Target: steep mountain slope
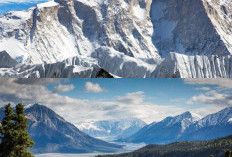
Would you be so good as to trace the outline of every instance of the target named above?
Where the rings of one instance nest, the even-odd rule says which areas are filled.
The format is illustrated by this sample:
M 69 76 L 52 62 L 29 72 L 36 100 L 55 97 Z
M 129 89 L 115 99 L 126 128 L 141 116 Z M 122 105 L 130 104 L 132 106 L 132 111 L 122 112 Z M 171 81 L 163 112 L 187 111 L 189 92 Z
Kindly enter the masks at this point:
M 120 139 L 119 141 L 123 141 L 137 143 L 145 142 L 146 143 L 168 143 L 176 141 L 182 134 L 188 126 L 199 120 L 199 118 L 195 116 L 191 116 L 193 115 L 189 112 L 186 112 L 182 114 L 175 117 L 168 117 L 163 120 L 160 122 L 151 124 L 146 126 L 139 131 L 133 135 L 129 137 L 124 139 Z
M 151 77 L 166 78 L 197 78 L 231 78 L 232 76 L 232 59 L 231 55 L 223 56 L 214 55 L 210 56 L 201 56 L 197 55 L 195 56 L 183 55 L 176 53 L 170 53 L 164 60 L 155 70 L 151 75 Z
M 146 124 L 145 122 L 139 119 L 135 118 L 130 118 L 132 119 L 113 120 L 97 121 L 96 122 L 84 123 L 79 124 L 78 127 L 80 130 L 93 137 L 107 138 L 107 137 L 116 139 L 121 138 L 125 138 L 130 136 L 145 126 Z
M 185 132 L 180 139 L 185 140 L 207 140 L 225 136 L 232 134 L 232 124 L 230 120 L 231 120 L 232 116 L 232 107 L 228 107 L 230 108 L 225 108 L 225 109 L 213 114 L 211 114 L 202 119 L 198 121 L 194 124 L 189 126 L 186 130 Z
M 121 77 L 182 77 L 186 78 L 205 77 L 231 77 L 232 73 L 231 68 L 232 39 L 231 22 L 231 9 L 232 1 L 204 0 L 121 0 L 55 0 L 55 2 L 50 2 L 38 5 L 26 11 L 12 12 L 6 14 L 0 17 L 0 51 L 5 51 L 21 65 L 11 65 L 5 68 L 0 68 L 0 74 L 5 77 L 48 77 L 53 75 L 48 66 L 52 64 L 55 72 L 62 73 L 56 77 L 91 77 L 91 73 L 95 67 L 102 68 L 114 75 Z M 60 64 L 68 68 L 60 68 Z M 41 71 L 41 66 L 45 69 Z
M 52 63 L 63 60 L 64 58 L 68 58 L 76 56 L 79 54 L 84 56 L 89 55 L 97 48 L 103 46 L 112 47 L 116 50 L 130 56 L 138 56 L 135 58 L 150 58 L 158 55 L 152 47 L 154 47 L 151 41 L 142 38 L 149 37 L 151 32 L 147 32 L 147 27 L 142 28 L 138 27 L 141 21 L 134 17 L 130 10 L 134 8 L 128 8 L 131 6 L 133 7 L 133 2 L 128 2 L 111 0 L 99 1 L 95 0 L 91 1 L 78 0 L 57 0 L 58 3 L 54 2 L 50 2 L 38 5 L 34 8 L 27 11 L 27 13 L 22 12 L 16 12 L 7 14 L 1 18 L 1 22 L 3 25 L 2 36 L 3 40 L 1 44 L 3 46 L 7 46 L 7 41 L 4 40 L 16 40 L 17 45 L 21 45 L 30 56 L 24 55 L 24 60 L 28 59 L 34 63 L 44 63 L 42 62 Z M 133 38 L 126 38 L 129 36 L 133 36 L 133 32 L 137 37 L 142 39 L 137 41 L 142 43 L 140 44 L 135 42 Z M 16 53 L 9 50 L 10 55 Z M 146 8 L 143 3 L 141 10 Z M 140 45 L 143 46 L 141 51 Z M 151 22 L 149 27 L 152 27 Z M 151 46 L 146 46 L 148 44 Z
M 220 36 L 216 30 L 214 24 L 210 21 L 217 17 L 213 16 L 209 17 L 212 13 L 219 4 L 215 0 L 215 3 L 201 0 L 175 0 L 171 1 L 165 0 L 154 0 L 151 6 L 151 17 L 154 27 L 154 32 L 153 39 L 155 44 L 160 52 L 164 56 L 171 52 L 175 52 L 183 54 L 202 55 L 225 55 L 232 54 L 227 49 Z
M 104 155 L 104 157 L 148 157 L 152 156 L 159 157 L 208 157 L 212 155 L 216 157 L 224 157 L 225 155 L 225 151 L 230 150 L 232 149 L 232 136 L 228 136 L 228 137 L 221 138 L 213 140 L 208 141 L 194 142 L 179 142 L 166 145 L 149 145 L 145 147 L 130 153 L 121 154 L 115 155 Z M 98 157 L 103 157 L 101 156 L 100 156 Z
M 41 105 L 36 104 L 31 106 L 30 106 L 25 109 L 25 114 L 29 121 L 29 126 L 28 130 L 30 135 L 35 142 L 35 144 L 32 150 L 35 153 L 57 152 L 68 153 L 74 153 L 99 152 L 113 152 L 119 150 L 120 146 L 112 144 L 93 138 L 82 132 L 73 125 L 65 120 L 50 109 L 46 107 Z M 4 112 L 1 108 L 0 118 L 3 118 Z
M 189 112 L 179 115 L 175 117 L 166 117 L 163 121 L 151 124 L 146 126 L 136 133 L 128 138 L 120 139 L 120 141 L 140 143 L 138 142 L 144 142 L 150 144 L 168 143 L 172 142 L 181 141 L 197 141 L 208 140 L 221 137 L 227 136 L 232 134 L 232 125 L 231 121 L 232 117 L 232 107 L 228 107 L 216 113 L 207 116 L 201 119 L 198 115 L 191 116 L 193 115 Z

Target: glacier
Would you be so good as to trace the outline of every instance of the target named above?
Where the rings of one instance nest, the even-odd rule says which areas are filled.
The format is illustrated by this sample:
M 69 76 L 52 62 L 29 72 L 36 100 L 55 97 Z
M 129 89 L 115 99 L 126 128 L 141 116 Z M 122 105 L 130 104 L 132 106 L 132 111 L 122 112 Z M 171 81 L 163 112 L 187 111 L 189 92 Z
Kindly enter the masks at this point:
M 101 68 L 113 76 L 116 77 L 161 78 L 230 78 L 232 75 L 231 67 L 232 41 L 232 32 L 231 28 L 232 14 L 232 1 L 204 0 L 175 0 L 171 1 L 167 0 L 56 0 L 39 4 L 27 10 L 21 11 L 13 11 L 0 16 L 0 77 L 17 77 L 34 78 L 57 77 L 80 77 L 84 78 L 95 77 Z

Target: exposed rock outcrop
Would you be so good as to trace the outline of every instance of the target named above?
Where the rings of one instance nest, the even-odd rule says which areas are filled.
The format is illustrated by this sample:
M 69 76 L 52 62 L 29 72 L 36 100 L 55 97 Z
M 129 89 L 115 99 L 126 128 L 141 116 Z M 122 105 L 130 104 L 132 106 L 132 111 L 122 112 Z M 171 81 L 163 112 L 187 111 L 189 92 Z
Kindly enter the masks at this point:
M 11 58 L 21 64 L 15 66 L 10 65 L 0 69 L 0 75 L 6 77 L 91 77 L 97 73 L 92 73 L 96 67 L 104 69 L 111 74 L 120 77 L 186 77 L 190 78 L 211 77 L 231 77 L 230 58 L 232 51 L 232 32 L 231 28 L 232 14 L 232 1 L 219 0 L 110 0 L 55 0 L 55 2 L 43 3 L 25 11 L 15 12 L 8 13 L 0 17 L 0 51 L 6 51 Z

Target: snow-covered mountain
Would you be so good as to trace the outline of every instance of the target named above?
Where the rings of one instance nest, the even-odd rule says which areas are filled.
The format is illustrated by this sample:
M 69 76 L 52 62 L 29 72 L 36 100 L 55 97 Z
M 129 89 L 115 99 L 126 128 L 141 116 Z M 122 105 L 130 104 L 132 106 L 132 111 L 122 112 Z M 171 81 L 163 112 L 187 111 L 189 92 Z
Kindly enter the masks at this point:
M 44 106 L 37 104 L 28 106 L 25 110 L 25 114 L 29 121 L 29 126 L 28 130 L 30 135 L 35 142 L 35 144 L 31 150 L 35 153 L 46 153 L 50 152 L 55 153 L 75 153 L 100 152 L 113 152 L 118 151 L 121 146 L 113 144 L 108 143 L 104 141 L 91 137 L 81 131 L 73 125 L 58 115 L 50 109 Z M 0 119 L 2 119 L 4 115 L 4 109 L 0 109 Z
M 135 143 L 143 143 L 141 142 L 150 143 L 169 143 L 177 140 L 182 134 L 185 130 L 187 128 L 192 124 L 194 124 L 198 119 L 199 121 L 199 116 L 193 116 L 190 112 L 186 112 L 182 114 L 174 117 L 168 117 L 163 120 L 159 122 L 155 122 L 146 126 L 139 131 L 133 135 L 129 137 L 124 139 L 120 139 L 119 141 L 123 141 Z
M 188 112 L 182 114 L 175 117 L 168 117 L 160 122 L 153 123 L 144 127 L 139 131 L 133 135 L 127 138 L 121 139 L 119 141 L 139 143 L 139 142 L 152 143 L 167 143 L 179 141 L 200 141 L 213 139 L 215 138 L 227 136 L 232 134 L 232 125 L 231 121 L 232 117 L 232 107 L 228 107 L 216 113 L 207 116 L 203 118 L 195 114 Z
M 232 134 L 232 125 L 231 121 L 232 117 L 232 107 L 227 107 L 229 108 L 225 108 L 225 109 L 213 114 L 211 114 L 203 118 L 196 123 L 190 126 L 189 127 L 182 136 L 181 139 L 196 140 L 207 140 L 225 136 Z
M 17 61 L 18 64 L 2 65 L 0 62 L 0 75 L 6 77 L 95 77 L 95 73 L 101 68 L 118 77 L 182 77 L 186 78 L 207 77 L 232 77 L 232 72 L 231 70 L 232 62 L 231 56 L 232 52 L 232 33 L 231 29 L 232 11 L 232 1 L 204 0 L 96 0 L 55 0 L 55 2 L 50 2 L 39 4 L 34 7 L 24 11 L 12 12 L 6 14 L 0 17 L 0 52 L 4 50 L 4 53 L 0 53 L 0 61 L 7 53 L 12 61 Z
M 130 136 L 138 131 L 143 128 L 146 124 L 145 122 L 139 119 L 135 118 L 130 118 L 132 119 L 111 120 L 99 121 L 94 122 L 82 123 L 79 124 L 78 127 L 80 130 L 93 137 L 104 138 L 104 139 L 109 138 L 112 140 L 114 139 L 125 138 Z

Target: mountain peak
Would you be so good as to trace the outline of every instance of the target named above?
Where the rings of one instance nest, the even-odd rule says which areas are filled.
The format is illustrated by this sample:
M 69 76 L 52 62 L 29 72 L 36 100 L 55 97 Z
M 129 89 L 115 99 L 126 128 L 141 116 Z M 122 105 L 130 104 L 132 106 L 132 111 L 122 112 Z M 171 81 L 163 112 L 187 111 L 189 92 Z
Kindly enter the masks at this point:
M 59 5 L 59 4 L 53 1 L 47 1 L 49 2 L 41 3 L 36 5 L 38 9 L 46 8 L 49 7 L 53 7 Z
M 24 105 L 24 109 L 28 109 L 34 107 L 44 106 L 37 103 L 34 104 L 28 104 Z
M 195 121 L 199 120 L 203 117 L 193 112 L 187 111 L 183 113 L 172 118 L 180 119 L 178 120 L 189 119 L 193 119 L 191 120 Z
M 175 117 L 177 117 L 190 118 L 192 118 L 192 116 L 191 112 L 187 111 L 183 113 Z
M 164 120 L 173 121 L 179 122 L 185 119 L 187 119 L 192 118 L 192 114 L 188 111 L 185 112 L 176 116 L 170 117 L 168 117 Z
M 44 111 L 52 113 L 51 115 L 56 114 L 53 110 L 48 107 L 44 105 L 38 104 L 40 103 L 36 103 L 34 104 L 30 104 L 25 106 L 25 109 L 28 110 L 39 110 L 41 112 L 46 112 Z

